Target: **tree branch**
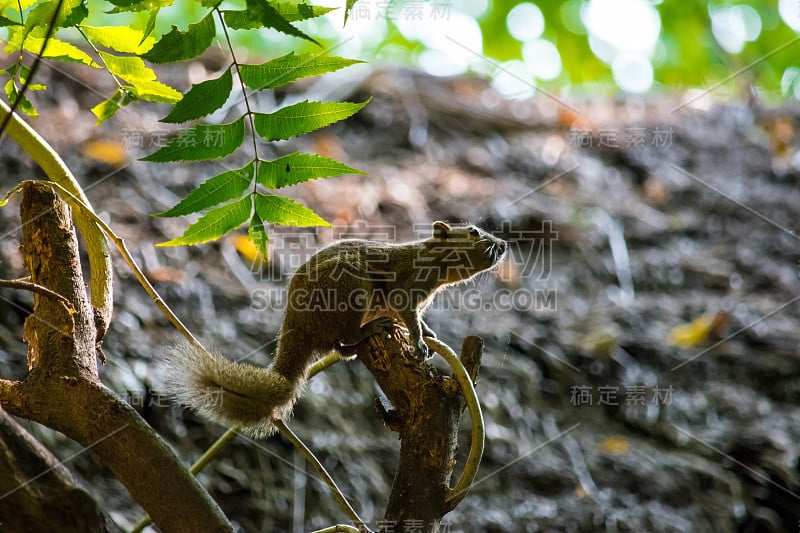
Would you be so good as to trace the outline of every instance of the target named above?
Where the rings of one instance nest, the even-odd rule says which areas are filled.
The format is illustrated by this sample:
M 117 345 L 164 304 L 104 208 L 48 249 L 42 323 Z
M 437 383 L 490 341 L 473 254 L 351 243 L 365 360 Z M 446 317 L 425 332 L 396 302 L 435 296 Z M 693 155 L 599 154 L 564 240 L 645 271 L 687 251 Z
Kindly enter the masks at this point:
M 186 470 L 172 451 L 132 408 L 99 382 L 95 352 L 95 326 L 93 313 L 87 297 L 81 272 L 76 238 L 67 207 L 46 183 L 28 181 L 23 187 L 23 197 L 20 208 L 23 225 L 22 255 L 31 275 L 31 281 L 65 297 L 75 311 L 70 312 L 55 299 L 34 293 L 34 314 L 27 318 L 24 327 L 28 347 L 29 375 L 21 382 L 0 381 L 0 403 L 11 414 L 36 421 L 63 433 L 84 445 L 99 463 L 109 468 L 164 531 L 233 531 L 231 526 L 219 508 L 193 476 Z
M 456 462 L 458 429 L 465 406 L 464 396 L 454 377 L 442 374 L 430 365 L 420 363 L 409 347 L 396 337 L 388 338 L 375 336 L 358 346 L 359 358 L 367 367 L 391 402 L 393 409 L 384 413 L 384 421 L 399 434 L 401 441 L 400 457 L 383 523 L 391 526 L 392 532 L 421 531 L 434 533 L 439 530 L 441 520 L 463 497 L 463 490 L 454 499 L 449 484 Z M 466 364 L 467 372 L 473 380 L 477 377 L 483 345 L 479 338 L 470 337 L 465 340 L 461 358 Z

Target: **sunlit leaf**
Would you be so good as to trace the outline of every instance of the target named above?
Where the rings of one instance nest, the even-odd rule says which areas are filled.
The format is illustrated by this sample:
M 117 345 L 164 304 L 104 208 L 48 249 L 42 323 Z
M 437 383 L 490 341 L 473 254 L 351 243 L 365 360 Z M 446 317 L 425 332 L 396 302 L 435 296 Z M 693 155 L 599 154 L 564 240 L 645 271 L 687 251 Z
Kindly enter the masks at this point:
M 114 27 L 101 27 L 81 26 L 80 28 L 94 44 L 109 48 L 119 52 L 137 54 L 141 54 L 150 49 L 156 41 L 151 37 L 146 37 L 144 33 L 135 29 L 126 26 Z
M 14 9 L 17 13 L 20 8 L 25 11 L 36 3 L 39 0 L 0 0 L 0 12 L 5 12 L 9 9 Z
M 307 226 L 324 226 L 328 227 L 332 225 L 324 220 L 311 210 L 288 198 L 280 196 L 257 194 L 255 197 L 255 208 L 256 212 L 262 221 L 284 225 L 300 227 Z
M 183 131 L 166 145 L 151 155 L 141 158 L 141 160 L 155 162 L 212 160 L 224 157 L 236 151 L 241 145 L 244 139 L 245 132 L 244 119 L 241 118 L 232 123 L 217 125 L 197 125 Z
M 271 189 L 279 188 L 315 179 L 344 174 L 363 174 L 365 173 L 337 161 L 314 154 L 293 153 L 274 160 L 261 162 L 259 166 L 257 179 L 259 183 Z
M 215 35 L 214 11 L 210 11 L 199 23 L 190 24 L 186 32 L 181 31 L 174 25 L 171 31 L 163 36 L 143 57 L 149 61 L 156 64 L 189 60 L 202 54 L 211 44 Z
M 314 102 L 304 101 L 281 109 L 273 113 L 268 114 L 254 113 L 254 125 L 258 134 L 268 141 L 282 140 L 313 131 L 349 117 L 366 105 L 369 100 L 362 103 L 340 102 Z
M 232 89 L 232 75 L 229 68 L 218 78 L 193 85 L 167 116 L 161 119 L 161 122 L 172 123 L 179 123 L 198 118 L 212 113 L 221 107 L 229 97 Z
M 67 62 L 72 62 L 81 63 L 88 66 L 96 68 L 101 68 L 90 56 L 75 46 L 52 37 L 47 41 L 47 45 L 43 55 L 44 58 L 54 59 Z M 24 41 L 23 48 L 28 51 L 39 54 L 45 41 L 45 39 L 30 35 Z
M 170 87 L 157 81 L 155 72 L 144 64 L 141 58 L 132 56 L 118 56 L 103 52 L 99 53 L 109 71 L 115 75 L 131 84 L 134 93 L 137 97 L 149 100 L 170 103 L 177 102 L 182 97 L 181 93 Z
M 92 113 L 97 117 L 97 125 L 111 117 L 121 108 L 135 100 L 134 96 L 119 88 L 112 97 L 98 104 L 91 109 Z
M 253 162 L 242 168 L 225 172 L 207 180 L 183 199 L 176 205 L 170 209 L 154 216 L 161 217 L 175 217 L 194 213 L 233 199 L 239 197 L 252 182 L 254 169 Z
M 249 195 L 238 201 L 210 210 L 195 223 L 189 226 L 182 236 L 159 244 L 156 246 L 174 246 L 198 244 L 218 239 L 226 233 L 243 225 L 249 218 L 252 208 L 251 196 Z
M 255 90 L 270 89 L 285 85 L 298 79 L 317 75 L 338 70 L 356 63 L 362 63 L 362 61 L 338 57 L 333 57 L 316 54 L 302 54 L 296 55 L 292 52 L 286 55 L 260 65 L 241 65 L 240 70 L 242 80 L 247 86 Z

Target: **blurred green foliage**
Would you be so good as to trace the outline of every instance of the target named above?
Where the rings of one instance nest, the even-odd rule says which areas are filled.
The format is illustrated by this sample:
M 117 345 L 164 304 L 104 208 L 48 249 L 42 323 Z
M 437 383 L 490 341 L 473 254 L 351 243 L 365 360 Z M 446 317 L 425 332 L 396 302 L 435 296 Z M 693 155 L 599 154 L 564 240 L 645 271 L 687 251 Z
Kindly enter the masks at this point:
M 299 23 L 299 27 L 339 53 L 380 64 L 391 63 L 416 64 L 434 74 L 446 75 L 469 71 L 496 80 L 499 74 L 509 70 L 522 88 L 525 84 L 559 92 L 613 94 L 625 88 L 632 92 L 685 90 L 691 88 L 707 88 L 720 83 L 717 96 L 742 96 L 753 85 L 767 98 L 800 98 L 800 0 L 758 0 L 742 1 L 702 0 L 454 0 L 358 0 L 345 26 L 341 9 L 318 20 Z M 647 77 L 649 65 L 652 82 L 623 83 L 624 65 L 618 73 L 613 60 L 598 53 L 597 39 L 586 20 L 592 2 L 599 12 L 618 10 L 608 15 L 624 48 L 626 35 L 634 39 L 645 24 L 635 18 L 648 10 L 654 14 L 657 24 L 652 50 L 637 50 L 639 61 L 626 76 Z M 543 30 L 536 38 L 554 44 L 560 57 L 560 73 L 548 80 L 536 76 L 536 58 L 523 58 L 523 43 L 509 32 L 509 12 L 521 3 L 532 4 L 544 20 Z M 279 56 L 293 50 L 301 52 L 322 51 L 312 44 L 271 31 L 254 32 L 234 32 L 235 42 L 259 58 Z M 167 31 L 172 23 L 183 29 L 203 11 L 196 1 L 180 0 L 161 14 L 158 32 Z M 223 5 L 241 7 L 245 0 L 226 0 Z M 440 54 L 438 62 L 426 61 L 434 51 Z M 327 0 L 312 0 L 316 4 L 338 5 Z M 745 40 L 741 34 L 745 30 L 750 33 Z

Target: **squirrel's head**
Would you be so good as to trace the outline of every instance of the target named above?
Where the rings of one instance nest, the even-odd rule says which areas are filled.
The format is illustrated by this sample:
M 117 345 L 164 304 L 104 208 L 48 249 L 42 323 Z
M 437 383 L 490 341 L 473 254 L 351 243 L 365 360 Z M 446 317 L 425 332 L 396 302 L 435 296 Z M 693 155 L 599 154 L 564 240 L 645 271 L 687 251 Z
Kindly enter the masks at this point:
M 506 242 L 492 235 L 473 225 L 451 225 L 442 221 L 435 221 L 432 226 L 433 234 L 426 242 L 426 255 L 429 262 L 432 258 L 435 262 L 419 266 L 424 267 L 438 266 L 438 274 L 442 284 L 449 284 L 467 280 L 481 272 L 491 269 L 503 259 L 507 250 Z

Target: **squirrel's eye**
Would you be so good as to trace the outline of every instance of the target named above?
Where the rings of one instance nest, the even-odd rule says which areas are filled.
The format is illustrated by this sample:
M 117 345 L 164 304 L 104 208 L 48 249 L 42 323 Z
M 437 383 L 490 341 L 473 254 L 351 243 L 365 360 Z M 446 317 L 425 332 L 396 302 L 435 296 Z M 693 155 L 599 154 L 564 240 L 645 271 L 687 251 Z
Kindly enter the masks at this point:
M 469 229 L 469 235 L 472 237 L 478 237 L 480 236 L 480 232 L 477 228 L 473 227 Z

